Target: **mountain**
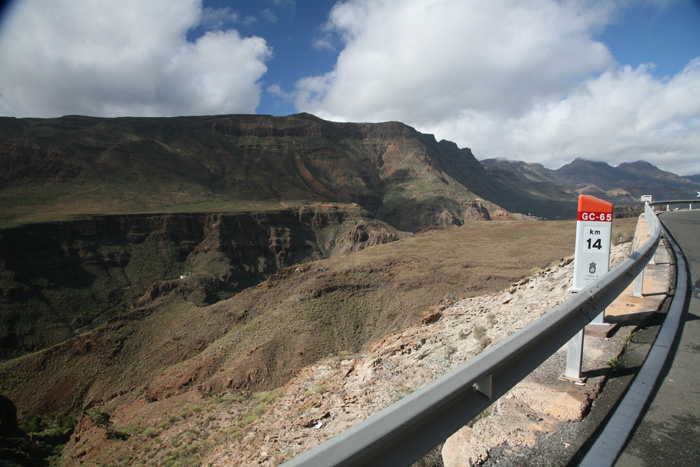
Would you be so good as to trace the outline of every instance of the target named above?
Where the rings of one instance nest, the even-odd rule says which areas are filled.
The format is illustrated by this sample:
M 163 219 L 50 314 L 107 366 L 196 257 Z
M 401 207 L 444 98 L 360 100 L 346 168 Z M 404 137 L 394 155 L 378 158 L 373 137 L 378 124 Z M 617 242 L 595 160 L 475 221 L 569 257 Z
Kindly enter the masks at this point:
M 623 205 L 638 204 L 641 194 L 651 194 L 656 198 L 686 198 L 698 192 L 699 182 L 662 171 L 647 162 L 624 163 L 615 168 L 605 163 L 578 159 L 554 171 L 537 164 L 490 159 L 479 162 L 468 148 L 459 148 L 453 142 L 440 141 L 399 122 L 371 123 L 332 123 L 305 113 L 284 117 L 250 115 L 162 118 L 101 118 L 74 116 L 51 119 L 0 118 L 0 226 L 73 218 L 77 216 L 118 213 L 257 211 L 311 203 L 358 204 L 376 217 L 401 230 L 413 232 L 436 225 L 460 225 L 471 220 L 506 218 L 511 212 L 552 219 L 573 217 L 578 193 L 592 194 Z
M 663 171 L 648 162 L 640 161 L 632 163 L 621 163 L 616 168 L 604 162 L 597 162 L 579 158 L 556 170 L 548 169 L 541 165 L 502 159 L 489 159 L 481 161 L 483 166 L 510 172 L 519 180 L 525 183 L 550 183 L 555 184 L 565 191 L 574 195 L 587 194 L 607 200 L 616 205 L 632 205 L 639 204 L 642 195 L 652 195 L 654 199 L 688 199 L 694 197 L 696 191 L 700 190 L 700 184 L 691 177 L 681 177 L 670 172 Z
M 305 113 L 284 117 L 246 115 L 164 118 L 100 118 L 73 116 L 51 119 L 26 119 L 0 118 L 0 203 L 7 208 L 0 213 L 0 225 L 10 226 L 30 222 L 65 219 L 83 215 L 119 213 L 250 211 L 321 202 L 356 203 L 400 230 L 415 231 L 435 225 L 458 225 L 475 219 L 496 219 L 508 216 L 506 211 L 550 218 L 570 218 L 571 200 L 549 185 L 514 183 L 509 174 L 488 172 L 474 157 L 470 150 L 417 131 L 401 123 L 333 123 Z
M 504 209 L 480 197 L 447 173 L 440 165 L 436 156 L 446 149 L 430 135 L 424 135 L 401 123 L 362 124 L 326 122 L 306 113 L 287 117 L 244 115 L 206 117 L 106 119 L 72 116 L 55 119 L 0 119 L 0 201 L 9 208 L 3 212 L 4 221 L 9 224 L 91 214 L 147 212 L 256 210 L 279 207 L 281 203 L 293 205 L 324 202 L 358 204 L 401 230 L 416 231 L 430 226 L 460 224 L 471 219 L 488 219 L 506 216 Z M 450 156 L 464 159 L 462 168 L 484 171 L 469 150 Z
M 578 194 L 554 182 L 550 170 L 539 164 L 529 164 L 524 162 L 501 159 L 488 159 L 481 162 L 486 171 L 494 178 L 507 188 L 499 192 L 498 199 L 507 196 L 514 200 L 518 200 L 517 212 L 523 212 L 546 218 L 571 218 L 576 211 Z M 508 206 L 515 207 L 511 202 Z

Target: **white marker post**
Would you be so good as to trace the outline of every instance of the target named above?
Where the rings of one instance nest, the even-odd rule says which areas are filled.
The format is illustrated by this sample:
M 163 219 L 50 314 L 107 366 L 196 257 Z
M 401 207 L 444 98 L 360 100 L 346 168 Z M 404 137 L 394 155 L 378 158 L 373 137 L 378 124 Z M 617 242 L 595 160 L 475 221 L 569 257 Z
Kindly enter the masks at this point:
M 588 195 L 579 195 L 575 251 L 573 285 L 569 290 L 576 293 L 607 273 L 609 269 L 613 205 L 607 202 Z M 577 382 L 582 382 L 581 374 L 584 334 L 583 329 L 568 342 L 566 371 L 562 378 Z M 605 325 L 605 313 L 603 310 L 590 324 Z
M 588 195 L 579 195 L 574 267 L 574 274 L 572 292 L 578 292 L 601 277 L 609 271 L 611 236 L 612 230 L 613 204 Z M 604 312 L 593 320 L 591 324 L 604 324 Z

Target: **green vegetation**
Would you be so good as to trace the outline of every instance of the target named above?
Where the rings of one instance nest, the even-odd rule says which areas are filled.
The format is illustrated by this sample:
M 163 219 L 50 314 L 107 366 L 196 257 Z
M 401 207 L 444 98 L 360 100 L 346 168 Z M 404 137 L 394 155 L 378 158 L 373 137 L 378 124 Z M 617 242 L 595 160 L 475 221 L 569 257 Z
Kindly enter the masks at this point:
M 156 428 L 152 427 L 147 427 L 142 433 L 143 436 L 150 438 L 154 438 L 158 436 L 158 431 Z
M 604 362 L 614 371 L 618 371 L 624 368 L 624 366 L 620 358 L 618 357 L 612 357 Z
M 33 458 L 38 454 L 42 455 L 49 465 L 59 465 L 61 452 L 73 432 L 76 421 L 73 417 L 52 415 L 44 416 L 30 415 L 19 419 L 19 425 L 20 429 L 29 435 L 36 447 L 36 452 L 26 453 L 28 458 Z M 3 456 L 0 460 L 6 459 Z

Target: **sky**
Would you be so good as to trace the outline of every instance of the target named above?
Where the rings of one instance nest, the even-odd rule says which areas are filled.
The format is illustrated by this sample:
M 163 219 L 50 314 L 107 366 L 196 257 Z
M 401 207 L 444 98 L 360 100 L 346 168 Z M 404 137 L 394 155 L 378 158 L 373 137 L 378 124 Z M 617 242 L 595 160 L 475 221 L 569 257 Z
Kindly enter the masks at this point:
M 10 0 L 0 10 L 0 116 L 53 117 L 74 114 L 108 117 L 205 115 L 241 113 L 283 115 L 307 112 L 328 120 L 344 122 L 401 121 L 425 133 L 471 148 L 477 159 L 502 158 L 537 163 L 555 169 L 579 157 L 611 164 L 643 160 L 680 175 L 700 174 L 700 0 L 157 0 Z

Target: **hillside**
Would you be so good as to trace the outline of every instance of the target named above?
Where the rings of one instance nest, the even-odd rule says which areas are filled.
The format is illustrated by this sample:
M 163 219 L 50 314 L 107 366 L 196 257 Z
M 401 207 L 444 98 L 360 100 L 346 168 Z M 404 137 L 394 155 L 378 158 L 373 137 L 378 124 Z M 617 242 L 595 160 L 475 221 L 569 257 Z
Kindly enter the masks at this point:
M 384 221 L 403 231 L 416 231 L 435 225 L 459 225 L 472 220 L 505 218 L 508 212 L 530 213 L 543 218 L 571 218 L 571 201 L 549 187 L 522 186 L 506 175 L 488 173 L 469 150 L 418 132 L 402 123 L 331 123 L 305 113 L 284 117 L 251 115 L 163 118 L 98 118 L 74 116 L 52 119 L 26 119 L 0 118 L 0 205 L 0 226 L 68 219 L 80 215 L 167 212 L 210 212 L 275 209 L 281 206 L 323 202 L 356 203 Z
M 286 117 L 243 115 L 206 117 L 104 119 L 74 116 L 55 119 L 0 119 L 0 202 L 8 208 L 2 212 L 6 224 L 61 219 L 76 215 L 113 213 L 256 210 L 318 202 L 357 203 L 379 218 L 402 230 L 415 231 L 434 225 L 458 225 L 468 220 L 506 217 L 503 209 L 481 198 L 442 169 L 436 156 L 447 149 L 430 135 L 424 135 L 401 123 L 361 124 L 327 122 L 307 114 Z M 484 171 L 468 150 L 453 156 L 464 159 L 464 169 Z M 458 148 L 450 146 L 447 150 L 456 153 Z
M 652 195 L 656 200 L 692 199 L 700 189 L 700 183 L 692 177 L 683 177 L 661 170 L 647 162 L 622 163 L 615 167 L 603 162 L 596 162 L 583 159 L 577 159 L 556 170 L 548 169 L 541 165 L 502 159 L 489 159 L 481 161 L 488 171 L 499 170 L 509 172 L 517 179 L 526 184 L 555 184 L 575 199 L 580 194 L 587 194 L 604 199 L 616 205 L 634 205 L 639 203 L 642 195 Z
M 99 118 L 76 116 L 48 119 L 0 119 L 0 227 L 25 223 L 61 220 L 96 214 L 254 211 L 320 203 L 356 204 L 400 230 L 413 232 L 435 225 L 460 225 L 471 220 L 504 218 L 515 212 L 550 219 L 573 218 L 578 193 L 600 196 L 618 205 L 635 205 L 642 194 L 651 194 L 656 198 L 686 198 L 700 191 L 697 181 L 665 172 L 644 161 L 616 166 L 579 159 L 554 171 L 540 165 L 493 159 L 478 162 L 470 150 L 419 132 L 399 122 L 373 123 L 332 123 L 305 113 L 284 117 L 257 115 L 228 115 L 204 117 L 150 118 Z
M 480 164 L 469 150 L 398 123 L 333 123 L 304 114 L 285 117 L 242 115 L 202 117 L 108 119 L 73 116 L 54 119 L 0 119 L 0 392 L 17 405 L 22 426 L 35 433 L 53 424 L 61 434 L 44 434 L 54 445 L 74 428 L 70 420 L 78 420 L 76 439 L 90 440 L 96 424 L 107 428 L 110 415 L 134 404 L 148 417 L 182 399 L 231 397 L 245 401 L 251 394 L 284 385 L 302 369 L 330 353 L 355 353 L 394 331 L 417 323 L 422 312 L 430 306 L 497 290 L 569 254 L 573 248 L 573 224 L 524 221 L 492 223 L 479 221 L 523 219 L 518 213 L 552 219 L 574 217 L 577 193 L 601 190 L 625 200 L 624 183 L 666 187 L 677 184 L 679 178 L 643 163 L 601 168 L 579 160 L 556 172 L 523 163 Z M 574 174 L 587 171 L 596 172 L 584 185 L 574 185 Z M 107 431 L 108 435 L 128 439 L 130 433 Z
M 194 305 L 203 306 L 218 302 L 262 281 L 279 270 L 296 264 L 333 256 L 400 239 L 402 234 L 358 207 L 318 205 L 253 213 L 220 213 L 98 216 L 79 220 L 25 225 L 0 231 L 0 361 L 54 345 L 165 294 L 176 294 Z
M 22 426 L 50 445 L 62 444 L 78 419 L 74 439 L 93 440 L 93 435 L 140 441 L 141 425 L 115 432 L 108 418 L 126 407 L 138 406 L 143 417 L 156 417 L 187 399 L 230 398 L 246 402 L 256 393 L 284 385 L 304 367 L 331 353 L 353 354 L 394 331 L 417 323 L 422 312 L 434 305 L 499 290 L 572 252 L 574 227 L 571 222 L 531 222 L 517 212 L 545 218 L 572 218 L 575 214 L 575 191 L 564 189 L 541 176 L 525 179 L 509 169 L 481 165 L 469 150 L 424 134 L 396 121 L 377 124 L 327 122 L 307 114 L 282 117 L 243 115 L 203 117 L 106 119 L 72 116 L 55 119 L 0 119 L 0 392 L 17 405 Z
M 248 288 L 232 297 L 204 307 L 188 302 L 186 294 L 165 294 L 68 341 L 45 350 L 0 363 L 0 393 L 7 395 L 18 406 L 22 420 L 37 414 L 46 423 L 54 417 L 82 418 L 76 436 L 88 443 L 92 420 L 136 405 L 144 421 L 175 423 L 179 412 L 195 407 L 179 406 L 184 400 L 249 399 L 253 393 L 283 385 L 305 366 L 329 354 L 353 354 L 391 332 L 419 322 L 420 314 L 432 305 L 499 290 L 540 268 L 544 269 L 573 251 L 575 229 L 572 222 L 477 222 L 458 228 L 432 230 L 398 241 L 371 247 L 349 255 L 342 255 L 281 270 L 258 286 Z M 119 434 L 138 428 L 118 427 Z M 131 431 L 134 441 L 142 439 Z M 171 413 L 163 416 L 166 406 Z

